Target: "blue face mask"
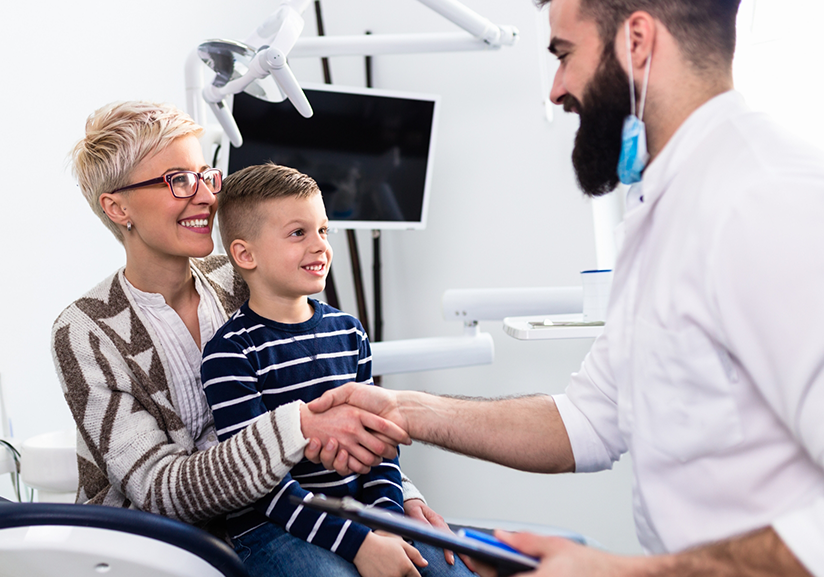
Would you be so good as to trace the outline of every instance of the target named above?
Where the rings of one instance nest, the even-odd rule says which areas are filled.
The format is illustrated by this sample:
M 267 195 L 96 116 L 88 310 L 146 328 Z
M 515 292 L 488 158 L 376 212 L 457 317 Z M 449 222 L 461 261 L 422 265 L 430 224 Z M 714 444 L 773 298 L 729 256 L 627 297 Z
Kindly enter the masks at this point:
M 645 101 L 652 55 L 647 59 L 640 105 L 639 116 L 636 115 L 635 90 L 631 51 L 629 23 L 625 23 L 629 68 L 629 77 L 631 104 L 631 113 L 624 121 L 622 133 L 622 143 L 617 171 L 620 180 L 623 184 L 630 185 L 641 181 L 642 173 L 649 159 L 647 146 L 645 126 L 642 120 L 644 111 Z

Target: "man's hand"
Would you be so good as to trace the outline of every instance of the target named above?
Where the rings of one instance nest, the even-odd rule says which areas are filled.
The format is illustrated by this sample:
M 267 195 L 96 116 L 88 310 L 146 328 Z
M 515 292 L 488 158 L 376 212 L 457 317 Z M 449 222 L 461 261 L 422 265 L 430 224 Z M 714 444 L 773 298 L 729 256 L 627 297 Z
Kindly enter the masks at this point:
M 542 536 L 526 533 L 509 533 L 496 530 L 495 537 L 523 553 L 541 559 L 537 570 L 528 575 L 560 577 L 573 577 L 583 575 L 590 577 L 681 577 L 741 575 L 751 577 L 770 577 L 778 574 L 784 577 L 810 577 L 811 575 L 793 555 L 771 527 L 672 554 L 651 556 L 622 556 L 583 546 L 563 538 Z M 494 569 L 476 562 L 473 569 L 483 577 L 491 577 L 497 574 Z
M 450 528 L 441 515 L 440 515 L 433 510 L 420 499 L 409 499 L 404 502 L 404 509 L 407 516 L 426 523 L 432 526 L 450 531 Z M 444 550 L 445 561 L 450 565 L 454 565 L 454 555 L 452 551 Z
M 583 575 L 590 577 L 615 577 L 623 575 L 642 574 L 633 572 L 634 566 L 640 558 L 622 557 L 604 552 L 594 548 L 583 546 L 562 537 L 549 537 L 526 533 L 510 533 L 498 530 L 494 532 L 496 538 L 527 555 L 539 558 L 541 562 L 537 570 L 528 575 L 560 577 L 575 577 Z M 474 570 L 483 577 L 495 577 L 496 571 L 488 566 L 475 562 Z
M 312 412 L 321 413 L 335 407 L 346 404 L 354 406 L 389 420 L 406 432 L 408 428 L 406 420 L 399 410 L 395 392 L 384 388 L 354 383 L 348 383 L 339 387 L 329 390 L 320 397 L 312 401 L 308 405 Z M 407 434 L 406 440 L 410 439 Z
M 360 409 L 347 405 L 330 407 L 326 412 L 318 413 L 309 410 L 307 405 L 301 405 L 300 410 L 302 435 L 311 441 L 304 454 L 311 460 L 319 458 L 318 445 L 311 440 L 317 440 L 329 455 L 337 446 L 335 462 L 339 455 L 341 464 L 346 457 L 346 466 L 334 467 L 340 475 L 344 469 L 357 472 L 368 472 L 369 468 L 380 463 L 383 458 L 391 459 L 397 456 L 396 445 L 400 443 L 409 444 L 411 441 L 405 431 L 392 422 Z M 337 440 L 330 445 L 331 440 Z

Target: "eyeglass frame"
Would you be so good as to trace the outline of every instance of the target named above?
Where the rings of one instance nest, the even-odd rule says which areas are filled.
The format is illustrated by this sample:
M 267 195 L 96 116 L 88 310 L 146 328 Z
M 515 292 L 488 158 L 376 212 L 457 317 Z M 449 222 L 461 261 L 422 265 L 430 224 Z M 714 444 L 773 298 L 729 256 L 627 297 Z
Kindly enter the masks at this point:
M 210 168 L 202 172 L 188 171 L 184 170 L 171 172 L 159 177 L 148 180 L 123 187 L 110 192 L 112 194 L 128 190 L 165 183 L 168 187 L 173 197 L 180 199 L 186 199 L 194 197 L 199 190 L 200 182 L 205 182 L 204 173 L 215 171 L 219 173 L 221 182 L 221 190 L 222 188 L 223 174 L 221 170 L 216 168 Z M 194 191 L 191 195 L 185 196 L 178 196 L 174 191 L 171 181 L 175 176 L 183 173 L 193 174 L 197 176 L 196 185 Z M 218 194 L 220 190 L 214 192 L 210 191 L 214 195 Z

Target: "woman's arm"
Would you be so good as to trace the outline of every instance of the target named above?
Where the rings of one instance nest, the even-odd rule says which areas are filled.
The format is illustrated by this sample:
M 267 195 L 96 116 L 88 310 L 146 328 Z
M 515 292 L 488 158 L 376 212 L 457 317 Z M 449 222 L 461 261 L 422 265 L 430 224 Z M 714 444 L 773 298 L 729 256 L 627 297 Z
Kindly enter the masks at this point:
M 96 318 L 109 319 L 132 313 L 126 306 L 118 307 L 115 297 L 107 302 L 87 298 L 66 310 L 54 326 L 52 344 L 57 373 L 78 428 L 79 501 L 120 506 L 130 506 L 190 522 L 196 522 L 247 506 L 270 492 L 301 457 L 306 442 L 301 431 L 300 410 L 297 404 L 287 405 L 264 415 L 230 440 L 206 451 L 196 452 L 191 437 L 174 409 L 160 359 L 142 325 L 134 321 L 127 341 L 115 330 L 105 330 L 105 322 L 94 322 Z

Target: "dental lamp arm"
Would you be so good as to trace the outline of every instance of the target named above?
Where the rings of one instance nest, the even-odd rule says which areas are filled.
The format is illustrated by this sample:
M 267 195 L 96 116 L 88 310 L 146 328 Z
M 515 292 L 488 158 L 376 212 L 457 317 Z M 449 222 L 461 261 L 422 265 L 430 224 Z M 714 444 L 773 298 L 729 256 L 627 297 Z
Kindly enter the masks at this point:
M 231 112 L 227 106 L 225 100 L 221 99 L 215 102 L 211 101 L 206 92 L 215 87 L 211 84 L 203 90 L 204 98 L 232 144 L 236 147 L 242 146 L 243 142 L 242 136 Z
M 283 26 L 284 22 L 294 14 L 300 17 L 312 0 L 283 0 L 278 9 L 274 12 L 259 26 L 255 30 L 245 41 L 246 44 L 256 49 L 270 45 Z
M 499 27 L 486 18 L 475 12 L 456 0 L 418 0 L 423 4 L 465 30 L 474 36 L 481 39 L 488 44 L 496 46 L 503 44 L 512 45 L 517 37 L 517 30 L 511 27 Z
M 363 35 L 306 37 L 299 39 L 289 57 L 296 58 L 340 56 L 369 56 L 399 54 L 416 54 L 446 52 L 485 51 L 497 49 L 501 46 L 491 45 L 480 39 L 462 32 L 446 33 L 384 34 Z
M 264 78 L 270 73 L 298 111 L 305 117 L 312 117 L 312 111 L 311 106 L 288 65 L 284 53 L 274 45 L 265 50 L 259 51 L 250 64 L 248 72 L 241 77 L 231 81 L 221 87 L 210 85 L 205 88 L 203 94 L 207 102 L 220 104 L 224 96 L 236 94 L 243 91 L 256 80 Z

